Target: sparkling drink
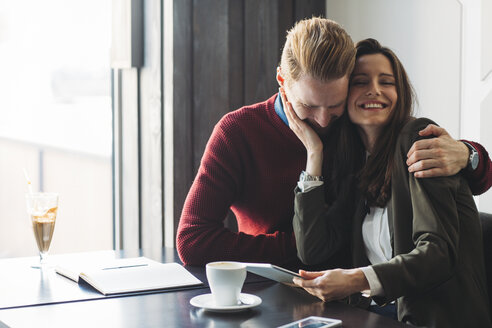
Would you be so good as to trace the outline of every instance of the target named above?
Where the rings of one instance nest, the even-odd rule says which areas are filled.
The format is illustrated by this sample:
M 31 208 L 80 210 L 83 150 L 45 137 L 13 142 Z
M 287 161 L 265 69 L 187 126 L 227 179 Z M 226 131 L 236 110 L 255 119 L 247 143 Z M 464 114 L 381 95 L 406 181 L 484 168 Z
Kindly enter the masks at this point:
M 45 253 L 48 252 L 51 242 L 54 230 L 57 212 L 58 208 L 54 207 L 49 209 L 48 211 L 40 215 L 31 214 L 31 217 L 33 229 L 38 248 L 41 253 Z
M 40 192 L 38 193 L 30 193 L 26 194 L 27 207 L 27 211 L 31 219 L 35 239 L 38 247 L 40 258 L 39 264 L 32 267 L 39 268 L 47 267 L 47 255 L 52 240 L 58 209 L 58 194 L 54 193 L 48 193 Z

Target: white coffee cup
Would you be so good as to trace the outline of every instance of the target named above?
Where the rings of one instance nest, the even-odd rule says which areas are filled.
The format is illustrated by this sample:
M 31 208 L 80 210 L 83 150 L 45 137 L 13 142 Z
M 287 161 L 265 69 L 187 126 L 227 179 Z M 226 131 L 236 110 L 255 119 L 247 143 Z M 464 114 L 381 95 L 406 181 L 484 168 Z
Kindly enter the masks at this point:
M 206 272 L 207 278 L 216 306 L 233 306 L 239 304 L 239 298 L 242 287 L 246 277 L 246 268 L 245 264 L 238 262 L 229 262 L 223 261 L 221 262 L 211 262 L 206 265 Z

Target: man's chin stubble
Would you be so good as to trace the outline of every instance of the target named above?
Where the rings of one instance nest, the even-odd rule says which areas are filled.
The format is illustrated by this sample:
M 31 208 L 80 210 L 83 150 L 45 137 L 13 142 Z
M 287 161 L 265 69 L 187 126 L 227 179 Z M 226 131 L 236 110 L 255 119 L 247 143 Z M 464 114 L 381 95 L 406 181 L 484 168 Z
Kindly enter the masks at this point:
M 321 136 L 327 135 L 333 126 L 335 122 L 340 118 L 338 117 L 333 117 L 327 127 L 324 127 L 324 128 L 318 125 L 314 126 L 309 122 L 305 122 L 307 123 L 311 126 L 316 133 Z

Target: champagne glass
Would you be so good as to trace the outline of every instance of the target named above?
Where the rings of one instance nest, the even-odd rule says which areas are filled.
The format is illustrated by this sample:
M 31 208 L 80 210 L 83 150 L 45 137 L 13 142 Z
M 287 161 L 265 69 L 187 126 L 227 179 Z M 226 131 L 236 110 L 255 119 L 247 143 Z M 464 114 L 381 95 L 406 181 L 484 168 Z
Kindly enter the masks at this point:
M 56 193 L 36 192 L 38 193 L 26 193 L 27 211 L 31 219 L 34 234 L 39 251 L 40 259 L 39 265 L 33 265 L 34 268 L 43 268 L 48 266 L 47 258 L 49 249 L 53 235 L 58 208 L 58 203 L 59 195 Z

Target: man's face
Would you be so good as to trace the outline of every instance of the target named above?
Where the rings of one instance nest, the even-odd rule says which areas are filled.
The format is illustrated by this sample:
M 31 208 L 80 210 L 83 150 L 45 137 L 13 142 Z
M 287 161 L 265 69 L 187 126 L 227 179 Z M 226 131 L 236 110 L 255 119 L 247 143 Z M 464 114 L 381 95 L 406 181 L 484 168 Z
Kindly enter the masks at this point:
M 292 103 L 294 110 L 300 119 L 306 122 L 320 135 L 325 135 L 328 131 L 332 123 L 343 114 L 345 107 L 348 89 L 349 78 L 346 76 L 342 78 L 324 82 L 307 75 L 302 77 L 298 80 L 290 83 L 285 83 L 284 87 L 288 101 Z

